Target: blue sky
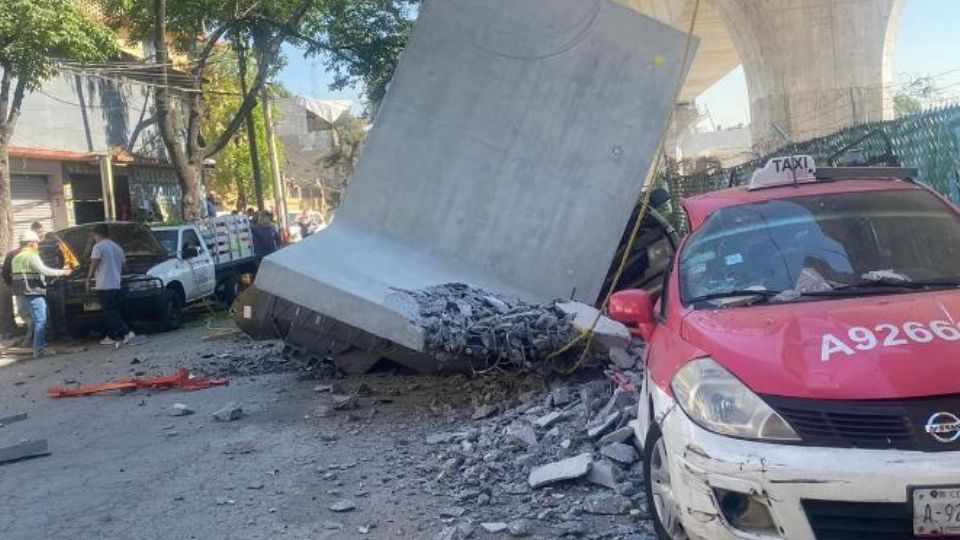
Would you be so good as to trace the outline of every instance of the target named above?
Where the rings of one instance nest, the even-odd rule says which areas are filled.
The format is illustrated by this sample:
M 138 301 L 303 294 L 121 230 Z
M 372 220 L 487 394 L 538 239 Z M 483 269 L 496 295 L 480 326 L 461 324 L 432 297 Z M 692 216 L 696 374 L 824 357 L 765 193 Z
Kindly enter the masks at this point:
M 906 0 L 898 29 L 893 70 L 896 83 L 917 76 L 937 75 L 960 67 L 960 0 Z M 306 59 L 294 49 L 289 47 L 285 49 L 289 62 L 279 75 L 280 81 L 294 93 L 321 99 L 347 99 L 359 102 L 359 91 L 352 89 L 334 93 L 328 89 L 331 79 L 320 60 Z M 742 69 L 738 68 L 705 92 L 698 100 L 699 105 L 708 109 L 716 123 L 726 126 L 749 121 L 749 109 Z M 945 91 L 950 94 L 960 91 L 960 71 L 938 78 L 939 86 L 949 86 Z

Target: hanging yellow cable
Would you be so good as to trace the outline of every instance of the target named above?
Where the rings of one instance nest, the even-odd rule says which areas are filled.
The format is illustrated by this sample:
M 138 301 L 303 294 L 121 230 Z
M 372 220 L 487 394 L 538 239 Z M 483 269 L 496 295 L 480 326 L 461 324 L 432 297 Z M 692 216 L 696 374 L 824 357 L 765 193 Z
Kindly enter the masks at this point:
M 644 192 L 641 197 L 638 214 L 606 295 L 595 318 L 588 329 L 548 356 L 546 360 L 551 361 L 580 343 L 585 341 L 585 345 L 576 362 L 569 369 L 557 369 L 558 372 L 565 374 L 571 373 L 581 367 L 588 357 L 595 333 L 595 329 L 600 319 L 619 283 L 649 208 L 650 199 L 653 189 L 653 176 L 659 168 L 667 133 L 673 117 L 672 108 L 666 123 L 660 134 L 656 150 L 655 159 L 645 178 L 644 185 Z M 693 10 L 686 37 L 680 72 L 675 87 L 672 103 L 676 103 L 684 83 L 686 70 L 693 41 L 694 31 L 701 0 L 695 0 Z

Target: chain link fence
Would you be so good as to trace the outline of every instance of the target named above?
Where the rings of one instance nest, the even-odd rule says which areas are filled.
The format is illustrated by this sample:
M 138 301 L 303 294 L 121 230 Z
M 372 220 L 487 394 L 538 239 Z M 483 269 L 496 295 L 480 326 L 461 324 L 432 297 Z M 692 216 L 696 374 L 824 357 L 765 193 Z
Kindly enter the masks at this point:
M 951 106 L 927 111 L 893 120 L 852 126 L 830 135 L 784 146 L 759 158 L 734 167 L 704 174 L 685 175 L 673 174 L 665 167 L 657 174 L 656 185 L 667 189 L 671 197 L 670 206 L 661 211 L 680 233 L 686 232 L 686 221 L 679 202 L 683 198 L 748 182 L 753 171 L 763 166 L 769 158 L 782 155 L 804 154 L 812 156 L 821 167 L 827 165 L 830 157 L 848 146 L 849 155 L 857 154 L 859 162 L 870 165 L 888 165 L 891 157 L 900 165 L 918 169 L 918 180 L 932 187 L 956 203 L 960 203 L 960 106 Z

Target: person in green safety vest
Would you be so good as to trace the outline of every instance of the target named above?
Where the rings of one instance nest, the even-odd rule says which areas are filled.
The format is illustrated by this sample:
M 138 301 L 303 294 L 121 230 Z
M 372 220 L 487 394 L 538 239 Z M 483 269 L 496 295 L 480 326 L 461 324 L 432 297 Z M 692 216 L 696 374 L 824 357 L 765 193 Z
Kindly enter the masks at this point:
M 13 294 L 23 298 L 33 320 L 32 336 L 33 358 L 39 358 L 44 355 L 47 314 L 46 293 L 46 277 L 66 276 L 71 274 L 72 270 L 53 269 L 46 266 L 41 259 L 39 251 L 39 236 L 32 230 L 23 232 L 20 239 L 21 251 L 12 260 L 12 290 Z

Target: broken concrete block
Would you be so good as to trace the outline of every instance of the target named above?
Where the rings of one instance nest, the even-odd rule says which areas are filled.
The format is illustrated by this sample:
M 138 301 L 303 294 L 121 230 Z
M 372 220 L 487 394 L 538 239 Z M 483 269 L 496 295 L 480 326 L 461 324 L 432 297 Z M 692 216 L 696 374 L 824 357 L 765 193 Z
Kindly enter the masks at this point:
M 583 453 L 576 456 L 552 463 L 535 468 L 531 471 L 528 477 L 528 484 L 534 488 L 538 488 L 550 484 L 582 477 L 588 473 L 592 463 L 591 455 L 588 453 Z
M 511 536 L 518 537 L 523 537 L 530 536 L 534 531 L 534 525 L 532 521 L 527 519 L 519 519 L 510 523 L 508 527 L 508 531 Z
M 553 411 L 542 416 L 534 420 L 534 425 L 542 429 L 547 428 L 557 421 L 565 417 L 565 413 L 561 411 Z
M 339 500 L 333 503 L 328 507 L 331 511 L 340 513 L 341 512 L 346 512 L 354 510 L 356 508 L 355 504 L 352 500 L 346 499 L 342 499 L 344 500 Z
M 472 420 L 479 420 L 487 418 L 495 414 L 499 410 L 498 406 L 488 404 L 477 407 L 472 416 Z
M 182 416 L 186 416 L 194 414 L 195 412 L 194 410 L 185 404 L 181 403 L 174 403 L 170 409 L 170 415 L 175 417 Z
M 636 408 L 638 397 L 636 393 L 624 390 L 620 388 L 616 388 L 606 404 L 597 415 L 603 417 L 608 415 L 616 411 L 620 411 L 628 407 Z
M 235 402 L 230 402 L 219 410 L 213 413 L 213 417 L 216 421 L 227 422 L 241 419 L 245 415 L 242 407 Z
M 559 309 L 574 316 L 572 323 L 575 329 L 581 332 L 590 329 L 596 319 L 596 324 L 593 328 L 594 334 L 593 343 L 605 348 L 618 347 L 625 349 L 630 345 L 631 337 L 627 328 L 622 324 L 606 317 L 601 315 L 597 318 L 600 312 L 592 306 L 577 302 L 564 302 L 556 304 Z
M 620 515 L 628 513 L 631 507 L 631 503 L 629 499 L 621 495 L 613 494 L 596 494 L 588 496 L 584 502 L 583 509 L 588 513 L 599 515 Z
M 437 433 L 426 436 L 426 443 L 431 445 L 438 444 L 448 444 L 458 439 L 463 438 L 464 434 L 457 432 L 449 432 L 445 433 Z
M 604 461 L 598 461 L 593 463 L 585 479 L 592 483 L 612 490 L 616 489 L 618 481 L 622 475 L 621 471 L 616 467 Z
M 465 507 L 457 506 L 442 509 L 439 513 L 440 517 L 453 518 L 461 517 L 466 511 Z
M 602 435 L 612 428 L 619 418 L 620 416 L 620 411 L 615 411 L 604 417 L 603 417 L 598 421 L 587 427 L 587 435 L 591 438 L 596 438 Z
M 598 444 L 601 446 L 605 446 L 612 443 L 625 443 L 633 439 L 635 435 L 634 429 L 628 425 L 613 431 L 604 436 L 599 439 Z
M 441 532 L 436 536 L 436 540 L 466 540 L 472 536 L 474 531 L 473 527 L 468 524 L 458 524 L 442 529 Z
M 536 446 L 537 442 L 537 435 L 530 425 L 520 422 L 514 422 L 506 428 L 505 433 L 506 436 L 528 447 Z
M 355 408 L 357 404 L 357 399 L 355 394 L 333 394 L 331 397 L 333 403 L 332 405 L 335 410 Z
M 619 347 L 611 347 L 608 352 L 608 355 L 611 363 L 616 367 L 622 370 L 627 370 L 635 368 L 638 358 L 623 348 Z
M 609 444 L 601 448 L 601 454 L 614 461 L 622 464 L 629 465 L 635 462 L 638 458 L 637 452 L 632 446 L 617 442 Z
M 561 407 L 575 401 L 578 397 L 577 391 L 573 388 L 568 386 L 563 386 L 552 389 L 548 400 L 549 401 L 548 406 L 554 406 Z
M 482 522 L 479 526 L 487 532 L 495 534 L 503 532 L 507 530 L 509 526 L 506 522 Z

